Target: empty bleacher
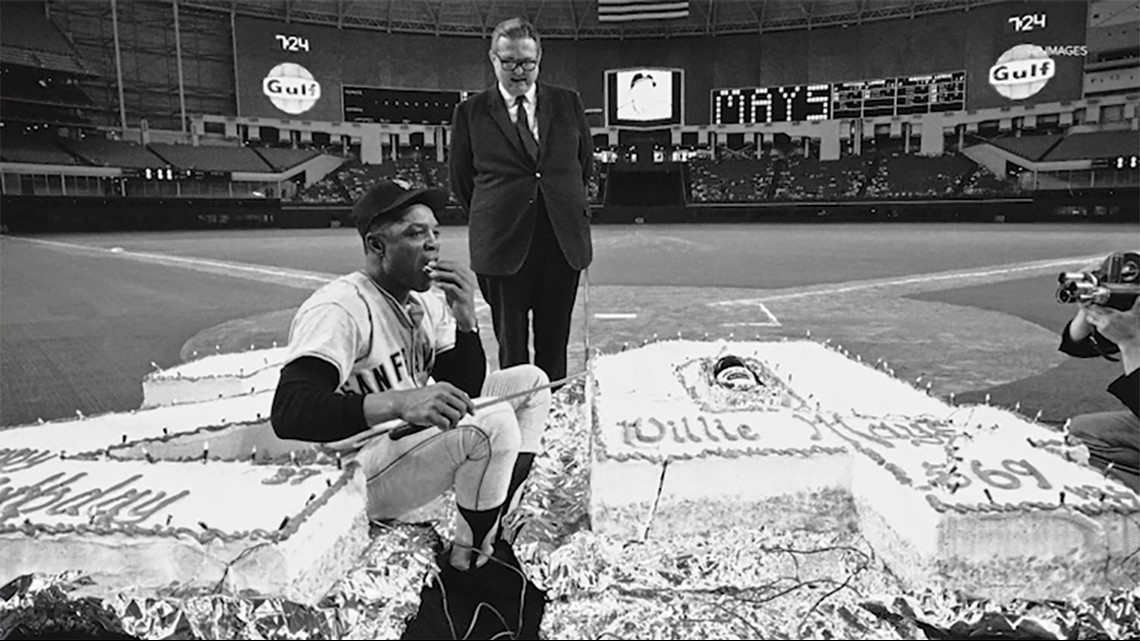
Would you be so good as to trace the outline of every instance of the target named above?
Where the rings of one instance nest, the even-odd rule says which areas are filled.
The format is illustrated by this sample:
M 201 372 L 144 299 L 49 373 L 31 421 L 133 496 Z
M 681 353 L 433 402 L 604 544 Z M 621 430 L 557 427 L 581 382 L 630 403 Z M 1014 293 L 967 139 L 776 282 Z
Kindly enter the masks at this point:
M 4 97 L 6 101 L 16 100 L 20 102 L 38 105 L 86 108 L 92 108 L 93 104 L 89 97 L 78 86 L 74 78 L 54 72 L 6 64 L 0 70 L 0 80 L 4 88 Z
M 5 18 L 0 24 L 0 47 L 4 64 L 82 75 L 93 75 L 99 72 L 91 68 L 74 50 L 64 36 L 46 16 L 42 3 L 23 2 L 6 2 Z
M 209 171 L 252 172 L 270 173 L 277 171 L 252 149 L 245 147 L 199 146 L 158 143 L 152 143 L 148 148 L 167 164 L 184 169 L 193 169 Z
M 295 149 L 276 147 L 251 148 L 257 154 L 276 171 L 285 171 L 317 156 L 321 153 L 314 149 Z
M 1064 138 L 1064 134 L 1048 134 L 998 137 L 987 140 L 990 144 L 1031 161 L 1039 161 Z
M 32 136 L 11 135 L 0 138 L 0 160 L 9 162 L 51 165 L 73 165 L 82 164 L 79 160 L 67 151 L 58 146 L 55 139 L 47 136 Z
M 1140 155 L 1140 137 L 1135 130 L 1112 130 L 1069 134 L 1047 152 L 1042 159 L 1047 162 L 1087 159 L 1114 158 L 1120 156 Z
M 137 168 L 156 167 L 164 164 L 163 159 L 155 155 L 145 146 L 135 143 L 123 141 L 118 141 L 95 137 L 89 137 L 82 140 L 63 139 L 57 140 L 60 146 L 67 149 L 93 166 L 131 168 Z

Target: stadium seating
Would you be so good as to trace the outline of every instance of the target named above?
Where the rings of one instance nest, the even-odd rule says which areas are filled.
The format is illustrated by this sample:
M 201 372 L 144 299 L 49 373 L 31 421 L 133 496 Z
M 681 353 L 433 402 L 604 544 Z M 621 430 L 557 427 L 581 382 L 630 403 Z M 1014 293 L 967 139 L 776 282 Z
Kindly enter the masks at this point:
M 769 159 L 737 159 L 717 161 L 703 159 L 690 161 L 690 201 L 697 203 L 732 202 L 753 202 L 761 200 L 768 196 L 773 182 L 773 162 Z
M 981 166 L 977 166 L 960 179 L 960 193 L 965 196 L 979 197 L 1010 196 L 1019 194 L 1023 191 L 1016 181 L 1000 178 Z
M 779 178 L 776 182 L 775 197 L 793 200 L 807 200 L 818 199 L 831 200 L 852 199 L 857 197 L 862 193 L 866 179 L 866 159 L 861 157 L 847 157 L 835 161 L 823 162 L 816 159 L 793 155 L 782 162 Z
M 76 53 L 63 35 L 45 15 L 43 7 L 38 3 L 7 3 L 5 10 L 5 21 L 10 23 L 11 28 L 3 29 L 4 64 L 83 75 L 94 73 L 89 64 Z
M 82 164 L 77 158 L 58 146 L 53 138 L 45 136 L 27 136 L 11 135 L 0 138 L 0 160 L 22 163 L 50 165 L 73 165 Z
M 451 201 L 455 202 L 450 185 L 449 168 L 447 163 L 425 158 L 418 154 L 409 154 L 394 161 L 388 160 L 379 165 L 365 165 L 356 160 L 351 160 L 329 175 L 297 194 L 296 199 L 308 203 L 350 204 L 362 195 L 369 187 L 383 180 L 401 179 L 418 188 L 431 187 L 444 190 L 450 195 Z M 588 186 L 591 202 L 597 204 L 602 202 L 605 166 L 595 162 Z
M 587 182 L 587 191 L 589 203 L 597 205 L 604 204 L 604 194 L 606 165 L 595 161 L 592 166 L 592 170 Z
M 1066 136 L 1043 156 L 1043 160 L 1050 162 L 1096 158 L 1110 158 L 1140 154 L 1140 138 L 1134 130 L 1118 130 L 1114 131 L 1104 131 L 1073 133 Z
M 212 171 L 264 172 L 268 173 L 277 171 L 250 148 L 242 147 L 198 146 L 155 143 L 148 146 L 150 150 L 169 165 L 185 169 L 194 169 Z
M 84 160 L 89 164 L 95 166 L 130 168 L 137 168 L 156 167 L 164 164 L 163 159 L 153 153 L 146 146 L 124 141 L 117 141 L 95 137 L 88 137 L 82 140 L 59 139 L 58 144 Z
M 1065 137 L 1062 133 L 1018 136 L 1003 136 L 991 138 L 984 141 L 1031 161 L 1039 161 Z
M 888 196 L 898 198 L 934 198 L 953 197 L 956 193 L 961 179 L 975 167 L 974 163 L 959 154 L 947 154 L 939 156 L 923 156 L 898 154 L 885 157 L 878 164 L 878 175 L 884 177 Z
M 257 147 L 252 149 L 257 154 L 276 171 L 285 171 L 320 154 L 316 149 L 296 149 L 277 147 Z
M 385 180 L 400 179 L 417 188 L 430 187 L 443 189 L 450 193 L 450 187 L 447 163 L 420 158 L 417 154 L 393 160 L 388 160 L 378 165 L 365 165 L 355 160 L 348 161 L 337 170 L 298 194 L 297 199 L 303 202 L 338 204 L 350 204 L 360 197 L 370 186 Z
M 339 169 L 301 192 L 298 197 L 302 202 L 336 204 L 351 204 L 372 185 L 380 181 L 397 177 L 396 166 L 391 160 L 378 165 L 365 165 L 356 160 L 352 160 L 342 165 Z
M 696 203 L 714 203 L 825 200 L 831 201 L 889 199 L 950 198 L 964 196 L 1007 195 L 1021 192 L 1017 183 L 994 176 L 960 154 L 947 154 L 940 156 L 872 152 L 861 156 L 849 156 L 833 161 L 822 161 L 797 155 L 716 161 L 702 160 L 690 161 L 690 201 Z

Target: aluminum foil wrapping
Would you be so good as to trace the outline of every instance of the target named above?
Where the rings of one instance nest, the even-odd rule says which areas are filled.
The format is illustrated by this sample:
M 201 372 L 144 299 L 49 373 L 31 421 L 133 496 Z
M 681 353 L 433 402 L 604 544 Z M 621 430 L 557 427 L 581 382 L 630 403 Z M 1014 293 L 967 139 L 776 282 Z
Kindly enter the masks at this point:
M 434 555 L 441 547 L 439 536 L 431 526 L 398 523 L 373 525 L 371 543 L 358 566 L 341 579 L 316 608 L 277 598 L 246 598 L 224 595 L 206 595 L 179 599 L 121 595 L 102 600 L 82 595 L 86 582 L 81 574 L 32 575 L 18 579 L 0 590 L 0 638 L 7 638 L 14 630 L 26 635 L 64 636 L 82 632 L 94 639 L 125 635 L 148 639 L 399 639 L 408 621 L 418 611 L 421 588 L 436 570 Z
M 938 590 L 927 590 L 867 601 L 861 604 L 864 609 L 897 628 L 914 630 L 932 639 L 955 638 L 1086 639 L 1140 639 L 1140 588 L 1113 590 L 1109 595 L 1082 600 L 1052 601 L 1016 601 L 1005 603 L 965 598 L 960 595 Z

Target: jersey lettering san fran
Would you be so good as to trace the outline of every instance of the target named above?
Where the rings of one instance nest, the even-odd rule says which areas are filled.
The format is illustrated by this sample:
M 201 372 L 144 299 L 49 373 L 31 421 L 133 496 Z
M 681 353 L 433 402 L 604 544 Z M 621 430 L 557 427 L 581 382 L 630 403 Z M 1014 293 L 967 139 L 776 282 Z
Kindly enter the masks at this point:
M 407 307 L 397 301 L 362 272 L 355 272 L 336 279 L 318 290 L 304 302 L 294 317 L 289 334 L 288 362 L 304 356 L 313 356 L 336 365 L 340 375 L 338 391 L 343 394 L 364 394 L 394 390 L 405 390 L 427 385 L 436 355 L 452 349 L 455 344 L 456 323 L 440 291 L 433 289 L 426 293 L 410 292 Z

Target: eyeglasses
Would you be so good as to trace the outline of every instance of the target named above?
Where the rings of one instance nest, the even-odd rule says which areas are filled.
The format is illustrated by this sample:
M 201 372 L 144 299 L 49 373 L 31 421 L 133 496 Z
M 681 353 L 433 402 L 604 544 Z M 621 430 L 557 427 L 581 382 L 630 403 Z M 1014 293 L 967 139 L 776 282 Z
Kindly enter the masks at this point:
M 504 59 L 495 54 L 495 58 L 498 59 L 502 67 L 508 71 L 514 71 L 521 67 L 525 71 L 533 71 L 537 66 L 539 61 L 534 59 L 520 60 Z

